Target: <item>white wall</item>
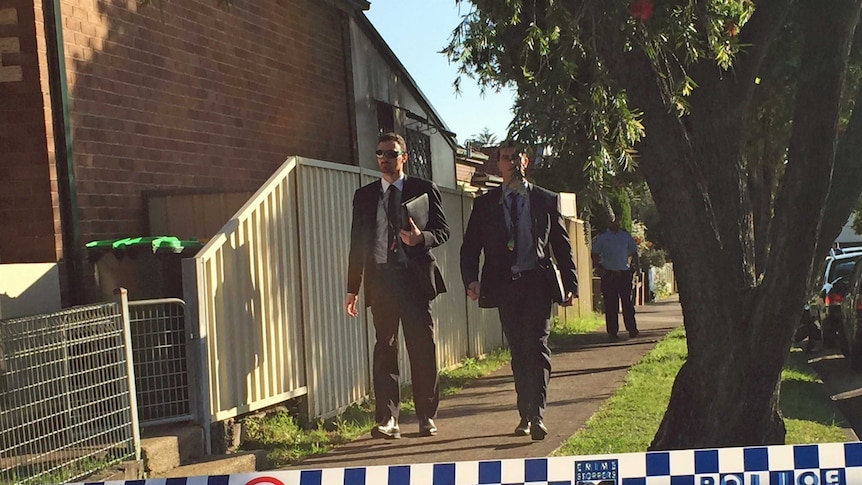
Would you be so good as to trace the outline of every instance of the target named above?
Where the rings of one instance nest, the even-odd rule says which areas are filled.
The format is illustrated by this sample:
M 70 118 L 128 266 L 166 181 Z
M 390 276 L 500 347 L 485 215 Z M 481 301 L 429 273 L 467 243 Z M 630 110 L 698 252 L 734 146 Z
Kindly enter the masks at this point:
M 850 217 L 843 227 L 842 230 L 836 240 L 842 246 L 846 245 L 855 246 L 862 245 L 862 235 L 858 234 L 852 229 L 851 225 L 854 219 L 852 213 Z
M 0 318 L 7 319 L 55 312 L 61 310 L 61 305 L 58 267 L 56 263 L 13 263 L 11 264 L 0 264 Z
M 392 69 L 368 37 L 355 21 L 351 21 L 351 37 L 359 159 L 359 166 L 377 171 L 378 167 L 374 154 L 377 137 L 377 117 L 376 102 L 381 101 L 407 110 L 430 121 L 434 117 L 422 108 L 409 87 L 409 80 L 403 78 Z M 431 148 L 432 177 L 439 187 L 456 188 L 455 162 L 454 151 L 446 141 L 446 136 L 437 129 L 414 120 L 406 118 L 404 110 L 395 110 L 396 129 L 403 134 L 403 128 L 417 129 L 431 137 Z

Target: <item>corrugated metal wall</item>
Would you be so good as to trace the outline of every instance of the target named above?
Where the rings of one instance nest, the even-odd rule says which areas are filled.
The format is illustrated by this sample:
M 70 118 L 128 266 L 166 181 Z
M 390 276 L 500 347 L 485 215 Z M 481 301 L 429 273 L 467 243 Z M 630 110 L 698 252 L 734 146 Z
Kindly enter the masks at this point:
M 301 224 L 299 228 L 303 314 L 305 325 L 310 415 L 323 416 L 335 413 L 368 395 L 370 387 L 370 376 L 367 364 L 368 347 L 365 318 L 360 311 L 360 318 L 350 318 L 344 310 L 353 195 L 360 181 L 359 169 L 338 164 L 307 160 L 303 160 L 298 168 L 299 176 L 298 206 Z
M 300 296 L 298 223 L 296 205 L 296 159 L 290 159 L 278 170 L 195 257 L 184 262 L 185 266 L 193 265 L 193 275 L 184 274 L 187 304 L 195 296 L 189 318 L 197 317 L 200 358 L 202 362 L 202 397 L 208 398 L 208 413 L 215 422 L 268 406 L 306 393 L 306 365 Z
M 447 284 L 447 292 L 435 299 L 432 305 L 432 313 L 435 323 L 438 365 L 442 368 L 450 367 L 457 364 L 466 356 L 470 355 L 468 343 L 471 331 L 466 312 L 467 299 L 460 275 L 460 249 L 465 226 L 464 220 L 459 216 L 462 211 L 463 200 L 462 193 L 454 190 L 441 189 L 443 207 L 450 230 L 450 238 L 445 244 L 434 250 L 435 257 Z
M 330 416 L 373 393 L 371 377 L 374 331 L 371 313 L 360 298 L 360 317 L 350 319 L 343 310 L 354 190 L 379 178 L 379 173 L 348 166 L 293 157 L 284 164 L 197 255 L 184 261 L 184 289 L 192 337 L 197 339 L 198 384 L 205 403 L 201 414 L 216 422 L 307 394 L 310 416 Z M 445 189 L 441 193 L 452 237 L 434 252 L 450 290 L 431 303 L 438 339 L 438 362 L 441 368 L 452 367 L 468 356 L 480 356 L 504 344 L 496 310 L 479 310 L 475 302 L 468 302 L 460 278 L 459 255 L 463 232 L 472 204 L 472 195 Z M 402 337 L 400 344 L 401 381 L 410 381 L 409 361 Z

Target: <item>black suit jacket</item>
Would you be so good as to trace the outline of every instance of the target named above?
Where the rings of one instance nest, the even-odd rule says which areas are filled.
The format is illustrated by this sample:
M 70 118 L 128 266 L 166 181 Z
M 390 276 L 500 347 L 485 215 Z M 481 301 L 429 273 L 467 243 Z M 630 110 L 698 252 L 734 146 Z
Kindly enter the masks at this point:
M 429 199 L 429 221 L 422 231 L 425 244 L 411 247 L 403 245 L 408 259 L 408 270 L 413 273 L 417 291 L 429 300 L 446 291 L 442 275 L 430 250 L 442 244 L 449 238 L 450 232 L 443 211 L 440 192 L 433 182 L 415 177 L 406 177 L 403 184 L 402 202 L 427 192 Z M 364 275 L 366 280 L 366 306 L 373 302 L 378 289 L 367 283 L 373 279 L 376 264 L 373 253 L 376 242 L 377 209 L 382 195 L 382 182 L 378 180 L 356 190 L 353 201 L 353 210 L 348 268 L 347 292 L 358 294 Z
M 499 186 L 475 200 L 460 252 L 462 279 L 465 287 L 474 281 L 481 281 L 479 306 L 485 308 L 497 307 L 501 304 L 503 284 L 511 279 L 512 255 L 507 246 L 509 233 L 506 225 L 502 200 L 503 189 Z M 559 194 L 531 184 L 529 191 L 532 226 L 532 235 L 536 242 L 537 260 L 541 270 L 545 272 L 550 285 L 554 277 L 552 255 L 560 272 L 565 290 L 577 295 L 577 275 L 572 257 L 570 240 L 559 209 Z M 484 261 L 481 278 L 479 276 L 479 256 L 484 250 Z

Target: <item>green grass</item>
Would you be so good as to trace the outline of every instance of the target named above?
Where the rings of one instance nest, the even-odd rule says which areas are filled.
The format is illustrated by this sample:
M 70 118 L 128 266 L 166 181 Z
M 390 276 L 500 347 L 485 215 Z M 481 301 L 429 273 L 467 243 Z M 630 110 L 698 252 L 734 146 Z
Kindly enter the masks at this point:
M 681 328 L 672 332 L 630 370 L 623 385 L 586 424 L 583 428 L 554 453 L 558 455 L 640 452 L 646 450 L 657 430 L 670 397 L 673 381 L 687 354 L 684 332 Z M 244 418 L 243 424 L 247 438 L 242 449 L 265 449 L 272 467 L 279 467 L 298 462 L 310 456 L 323 454 L 368 432 L 374 424 L 373 400 L 351 406 L 339 417 L 303 426 L 285 410 Z M 836 424 L 835 408 L 821 388 L 822 383 L 806 362 L 801 352 L 793 352 L 782 377 L 781 409 L 785 419 L 788 444 L 803 443 L 842 442 L 847 438 Z M 458 367 L 441 371 L 441 395 L 446 396 L 456 394 L 471 382 L 507 364 L 510 358 L 509 350 L 498 350 L 481 359 L 466 358 Z M 553 321 L 550 342 L 552 347 L 566 346 L 574 341 L 577 335 L 593 332 L 605 325 L 601 314 L 566 322 Z M 406 416 L 414 413 L 410 387 L 406 386 L 402 395 L 402 412 Z
M 557 318 L 552 321 L 551 332 L 548 344 L 552 347 L 564 347 L 570 345 L 576 338 L 576 336 L 591 333 L 599 328 L 604 327 L 605 323 L 603 315 L 594 313 L 585 317 L 561 321 Z
M 687 353 L 684 330 L 680 328 L 671 333 L 629 371 L 624 383 L 610 399 L 592 416 L 581 430 L 563 444 L 554 454 L 561 455 L 606 454 L 645 451 L 657 431 L 668 403 L 674 378 L 686 359 Z M 807 443 L 840 442 L 847 440 L 843 430 L 836 425 L 835 408 L 821 388 L 822 382 L 809 367 L 800 353 L 794 352 L 782 375 L 782 391 L 780 405 L 787 429 L 786 442 L 790 444 Z
M 787 430 L 786 443 L 791 444 L 833 442 L 844 442 L 847 438 L 840 426 L 840 419 L 836 412 L 836 407 L 822 387 L 823 383 L 807 363 L 806 355 L 799 349 L 794 349 L 782 373 L 781 396 L 780 406 Z

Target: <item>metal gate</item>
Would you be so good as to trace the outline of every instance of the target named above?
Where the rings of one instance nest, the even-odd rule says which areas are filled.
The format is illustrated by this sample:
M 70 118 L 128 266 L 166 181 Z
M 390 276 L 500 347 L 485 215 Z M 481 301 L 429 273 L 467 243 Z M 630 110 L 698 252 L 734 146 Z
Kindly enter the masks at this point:
M 139 418 L 142 426 L 189 421 L 194 420 L 194 408 L 191 404 L 189 369 L 189 355 L 185 327 L 185 305 L 182 299 L 171 298 L 150 300 L 132 301 L 128 303 L 129 310 L 135 379 Z

